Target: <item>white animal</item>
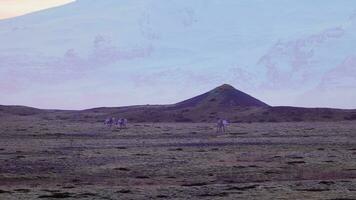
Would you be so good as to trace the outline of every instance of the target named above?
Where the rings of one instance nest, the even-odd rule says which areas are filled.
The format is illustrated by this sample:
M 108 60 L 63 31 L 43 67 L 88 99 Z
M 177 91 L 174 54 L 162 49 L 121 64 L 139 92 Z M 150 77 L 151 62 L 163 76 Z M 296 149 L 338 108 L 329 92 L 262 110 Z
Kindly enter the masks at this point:
M 226 126 L 228 125 L 228 121 L 224 119 L 219 119 L 217 122 L 217 133 L 225 133 L 226 131 Z
M 125 118 L 122 119 L 122 124 L 123 128 L 127 128 L 127 124 L 128 120 Z

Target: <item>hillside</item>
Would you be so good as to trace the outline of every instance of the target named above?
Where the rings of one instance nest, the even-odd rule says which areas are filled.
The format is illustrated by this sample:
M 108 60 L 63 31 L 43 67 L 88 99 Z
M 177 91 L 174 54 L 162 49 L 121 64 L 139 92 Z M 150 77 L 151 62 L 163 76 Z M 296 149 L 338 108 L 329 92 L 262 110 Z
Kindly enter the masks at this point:
M 215 108 L 222 109 L 226 108 L 239 106 L 240 107 L 268 107 L 267 104 L 251 96 L 236 89 L 230 85 L 224 84 L 206 93 L 178 103 L 174 105 L 177 108 L 204 107 L 202 108 Z
M 27 116 L 40 114 L 44 113 L 44 111 L 39 109 L 23 106 L 8 106 L 0 105 L 0 117 L 3 116 L 7 116 L 11 115 L 18 116 Z
M 224 84 L 208 92 L 178 103 L 169 105 L 145 105 L 121 107 L 108 107 L 96 108 L 78 111 L 44 110 L 20 106 L 0 106 L 0 117 L 4 118 L 11 116 L 32 116 L 50 120 L 64 120 L 94 122 L 102 122 L 105 118 L 113 116 L 126 118 L 132 122 L 214 122 L 219 118 L 225 118 L 233 122 L 279 122 L 302 121 L 331 121 L 356 120 L 356 110 L 348 110 L 324 108 L 309 108 L 287 107 L 273 107 L 251 96 L 236 89 L 230 85 Z

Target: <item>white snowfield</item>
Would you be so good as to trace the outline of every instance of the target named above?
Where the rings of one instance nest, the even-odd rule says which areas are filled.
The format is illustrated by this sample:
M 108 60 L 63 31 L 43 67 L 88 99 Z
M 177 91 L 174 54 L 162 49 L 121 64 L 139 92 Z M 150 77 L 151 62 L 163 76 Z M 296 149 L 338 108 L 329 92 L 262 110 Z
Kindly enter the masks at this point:
M 106 105 L 127 105 L 148 103 L 165 103 L 176 102 L 222 83 L 230 83 L 264 101 L 271 102 L 272 105 L 319 106 L 349 108 L 355 107 L 356 71 L 356 38 L 356 2 L 347 0 L 334 1 L 314 0 L 289 1 L 279 0 L 264 1 L 260 0 L 113 0 L 79 0 L 73 3 L 15 18 L 0 21 L 0 97 L 3 104 L 18 104 L 41 107 L 72 108 L 85 108 Z

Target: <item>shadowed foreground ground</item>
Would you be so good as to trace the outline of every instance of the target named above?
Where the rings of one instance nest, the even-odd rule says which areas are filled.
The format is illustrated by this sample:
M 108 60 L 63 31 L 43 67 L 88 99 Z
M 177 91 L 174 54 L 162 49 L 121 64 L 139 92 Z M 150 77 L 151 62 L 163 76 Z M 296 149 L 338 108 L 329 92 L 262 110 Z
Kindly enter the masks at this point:
M 25 118 L 0 122 L 0 199 L 164 199 L 314 199 L 347 200 L 356 199 L 356 123 L 351 121 L 330 123 L 268 123 L 232 124 L 227 134 L 215 134 L 214 124 L 203 123 L 189 124 L 175 123 L 143 124 L 130 124 L 129 129 L 120 131 L 106 129 L 102 124 L 72 123 L 61 121 L 38 121 Z

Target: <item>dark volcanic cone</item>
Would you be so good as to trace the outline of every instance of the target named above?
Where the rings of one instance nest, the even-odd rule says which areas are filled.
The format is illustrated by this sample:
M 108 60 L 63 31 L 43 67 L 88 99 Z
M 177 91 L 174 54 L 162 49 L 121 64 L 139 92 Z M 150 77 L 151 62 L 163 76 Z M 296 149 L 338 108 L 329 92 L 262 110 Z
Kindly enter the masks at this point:
M 232 107 L 270 107 L 267 104 L 247 94 L 236 89 L 230 85 L 224 84 L 206 93 L 178 103 L 174 105 L 178 108 L 205 107 L 219 107 L 223 108 Z

